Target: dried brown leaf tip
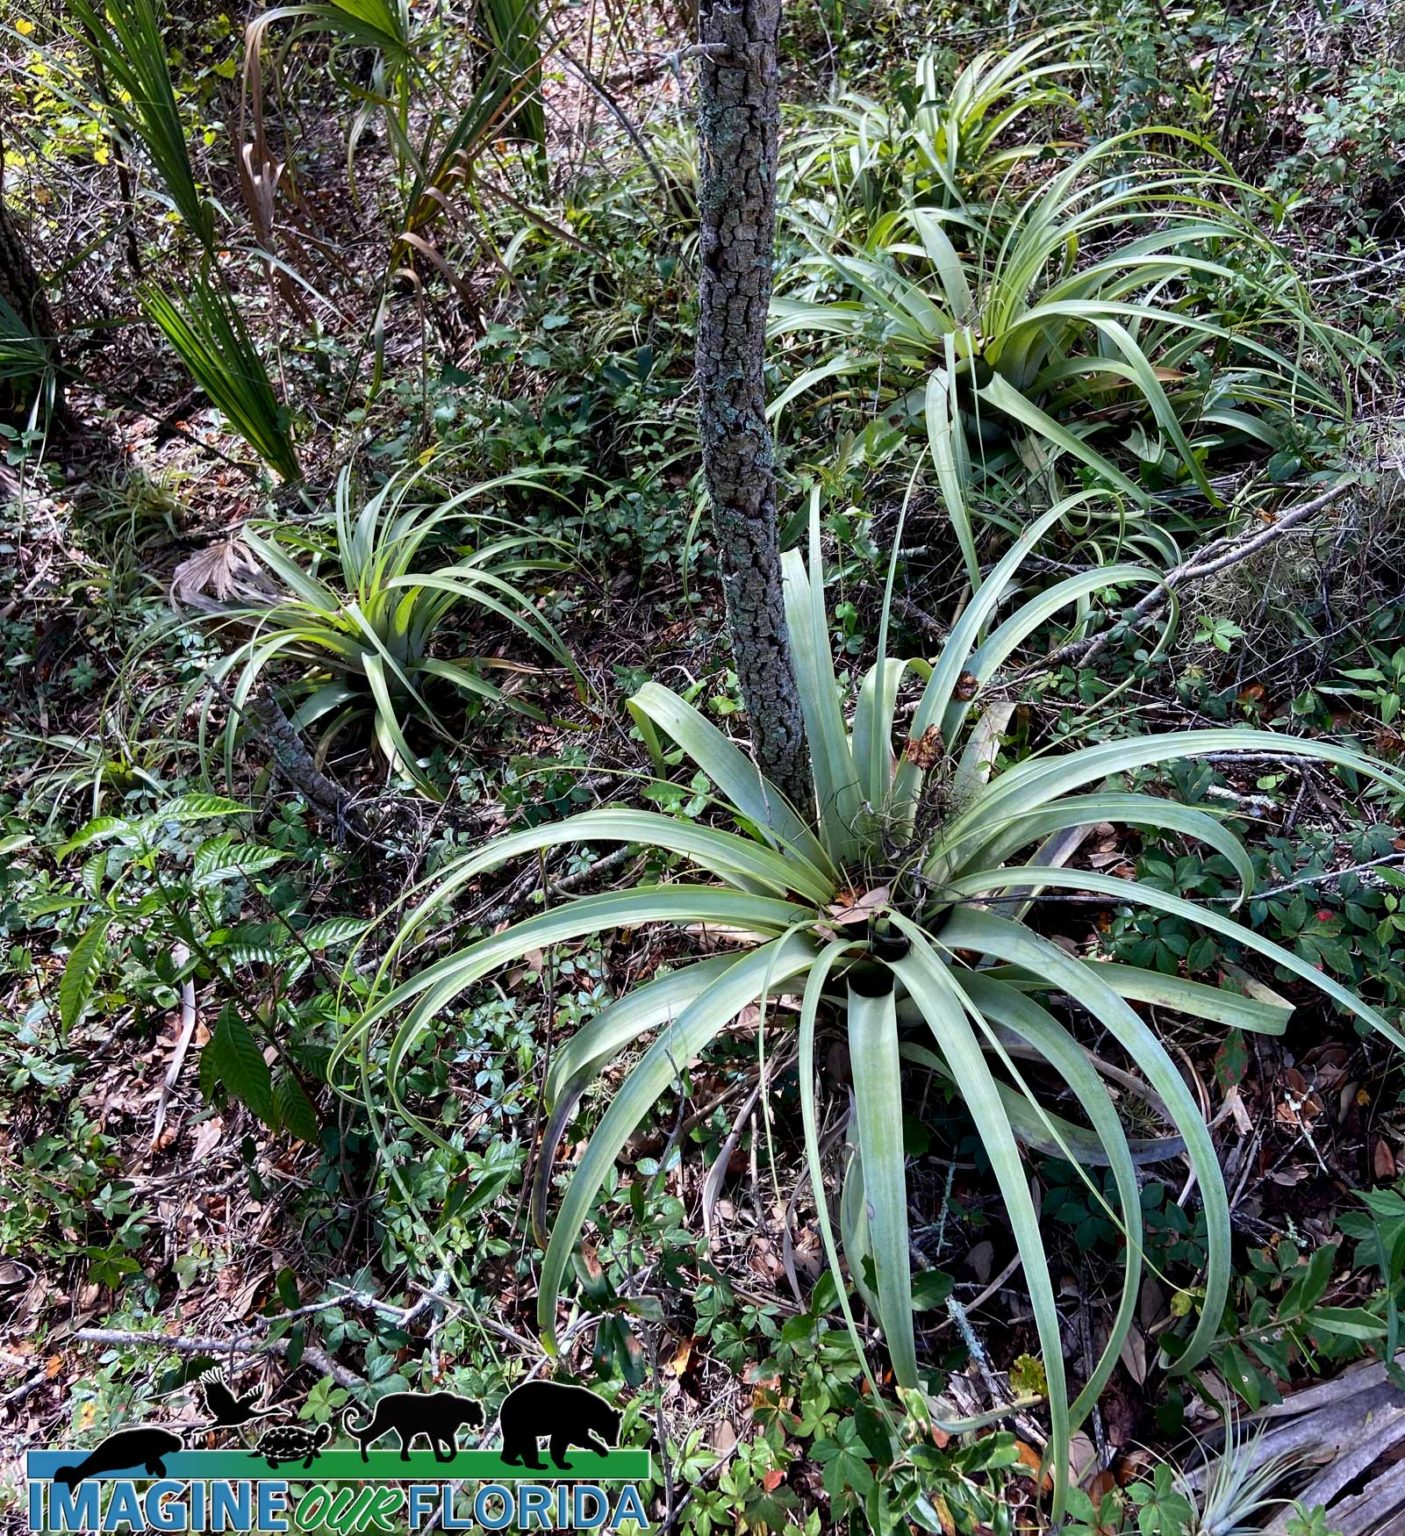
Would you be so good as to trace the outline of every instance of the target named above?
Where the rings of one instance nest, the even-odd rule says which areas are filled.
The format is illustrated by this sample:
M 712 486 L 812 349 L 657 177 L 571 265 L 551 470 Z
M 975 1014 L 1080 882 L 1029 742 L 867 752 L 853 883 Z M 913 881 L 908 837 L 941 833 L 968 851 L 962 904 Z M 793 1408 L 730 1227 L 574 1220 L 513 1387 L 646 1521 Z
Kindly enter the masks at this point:
M 904 755 L 907 761 L 924 771 L 928 771 L 935 767 L 941 759 L 944 747 L 942 735 L 938 726 L 934 724 L 927 727 L 920 737 L 910 738 L 906 744 Z

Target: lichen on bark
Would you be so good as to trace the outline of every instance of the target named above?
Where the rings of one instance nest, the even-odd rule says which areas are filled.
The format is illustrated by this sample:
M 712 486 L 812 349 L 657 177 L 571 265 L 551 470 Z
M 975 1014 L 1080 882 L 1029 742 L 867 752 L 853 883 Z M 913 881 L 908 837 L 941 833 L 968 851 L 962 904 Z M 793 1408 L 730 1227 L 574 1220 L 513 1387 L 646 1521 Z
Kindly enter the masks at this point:
M 699 130 L 701 235 L 697 372 L 703 469 L 711 503 L 737 674 L 759 767 L 802 809 L 813 797 L 800 704 L 791 662 L 782 596 L 773 444 L 765 413 L 764 349 L 772 276 L 779 125 L 778 41 L 781 0 L 700 0 Z

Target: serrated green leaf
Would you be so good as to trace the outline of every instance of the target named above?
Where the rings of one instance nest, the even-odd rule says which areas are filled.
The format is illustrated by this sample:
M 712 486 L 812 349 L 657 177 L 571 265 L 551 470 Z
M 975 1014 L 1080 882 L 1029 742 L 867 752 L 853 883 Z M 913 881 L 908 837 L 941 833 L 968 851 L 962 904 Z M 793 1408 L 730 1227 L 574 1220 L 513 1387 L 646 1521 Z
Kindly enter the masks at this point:
M 255 1116 L 272 1129 L 277 1129 L 271 1074 L 262 1052 L 252 1034 L 232 1004 L 226 1004 L 220 1014 L 210 1043 L 216 1047 L 219 1082 L 231 1096 L 243 1103 Z
M 88 895 L 95 898 L 99 896 L 106 874 L 109 855 L 109 849 L 100 849 L 84 861 L 79 878 L 80 886 Z
M 374 920 L 349 916 L 341 916 L 328 919 L 311 926 L 300 934 L 302 944 L 314 952 L 327 948 L 332 948 L 358 938 L 372 926 Z
M 274 1089 L 274 1106 L 277 1118 L 282 1128 L 301 1141 L 311 1143 L 316 1141 L 320 1127 L 319 1117 L 297 1077 L 289 1072 L 283 1072 L 277 1080 Z
M 196 888 L 204 888 L 232 878 L 247 878 L 282 861 L 287 856 L 281 851 L 251 843 L 234 841 L 229 835 L 221 835 L 204 841 L 196 850 L 193 865 L 193 877 Z
M 201 1049 L 198 1062 L 197 1079 L 202 1098 L 208 1103 L 213 1102 L 215 1092 L 223 1080 L 223 1064 L 221 1050 L 221 1038 L 217 1028 Z
M 93 994 L 106 954 L 106 937 L 114 915 L 105 911 L 98 915 L 77 941 L 70 953 L 60 982 L 59 993 L 61 1034 L 65 1037 L 82 1016 Z
M 219 817 L 251 814 L 251 808 L 234 800 L 216 794 L 195 792 L 177 797 L 160 808 L 151 818 L 155 822 L 173 822 L 183 823 Z
M 110 816 L 103 816 L 91 820 L 55 850 L 55 859 L 61 861 L 71 853 L 101 838 L 131 833 L 133 829 L 132 823 L 126 819 Z

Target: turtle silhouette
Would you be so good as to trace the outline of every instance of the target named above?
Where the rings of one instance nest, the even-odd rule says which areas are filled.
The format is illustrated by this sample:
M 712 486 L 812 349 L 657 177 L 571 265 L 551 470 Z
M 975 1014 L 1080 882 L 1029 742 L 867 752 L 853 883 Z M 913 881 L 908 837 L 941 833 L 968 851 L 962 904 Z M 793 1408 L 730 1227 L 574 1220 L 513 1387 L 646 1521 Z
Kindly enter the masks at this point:
M 560 1470 L 571 1469 L 565 1455 L 572 1444 L 603 1456 L 616 1444 L 621 1414 L 592 1391 L 579 1386 L 540 1380 L 523 1383 L 507 1394 L 499 1413 L 503 1438 L 502 1461 L 536 1470 L 545 1468 L 539 1454 L 539 1439 L 548 1438 L 551 1461 Z
M 410 1445 L 418 1435 L 429 1441 L 437 1461 L 451 1461 L 458 1452 L 457 1433 L 461 1426 L 481 1427 L 484 1413 L 476 1401 L 448 1392 L 424 1394 L 406 1392 L 388 1394 L 375 1402 L 370 1420 L 360 1424 L 353 1422 L 351 1409 L 343 1418 L 343 1427 L 358 1443 L 363 1461 L 368 1460 L 368 1445 L 393 1430 L 400 1440 L 402 1460 L 408 1461 Z
M 184 1450 L 184 1440 L 178 1435 L 163 1428 L 139 1427 L 118 1431 L 108 1436 L 87 1456 L 75 1465 L 65 1465 L 54 1470 L 53 1479 L 72 1489 L 83 1479 L 121 1472 L 140 1466 L 151 1476 L 165 1477 L 164 1456 Z
M 255 1406 L 256 1398 L 254 1393 L 240 1399 L 231 1390 L 226 1376 L 222 1370 L 212 1367 L 201 1374 L 199 1388 L 206 1413 L 210 1416 L 211 1422 L 207 1427 L 211 1429 L 238 1427 L 256 1419 L 277 1414 L 282 1410 L 275 1408 L 259 1409 Z
M 330 1426 L 324 1423 L 315 1430 L 295 1422 L 271 1426 L 264 1432 L 251 1456 L 264 1459 L 274 1469 L 281 1463 L 301 1461 L 305 1468 L 310 1468 L 331 1436 Z

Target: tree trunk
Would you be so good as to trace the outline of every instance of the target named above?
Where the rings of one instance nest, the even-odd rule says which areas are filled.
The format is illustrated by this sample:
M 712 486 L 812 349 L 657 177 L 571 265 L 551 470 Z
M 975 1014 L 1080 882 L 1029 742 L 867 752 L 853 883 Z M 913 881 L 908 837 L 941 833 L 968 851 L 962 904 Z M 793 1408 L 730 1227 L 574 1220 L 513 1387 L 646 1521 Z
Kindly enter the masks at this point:
M 802 811 L 812 806 L 813 787 L 782 602 L 773 446 L 765 414 L 763 362 L 773 260 L 779 113 L 777 50 L 781 0 L 701 0 L 699 125 L 701 229 L 697 367 L 702 463 L 711 502 L 736 668 L 758 765 Z
M 40 341 L 44 352 L 51 361 L 57 361 L 57 329 L 46 294 L 21 238 L 17 223 L 3 202 L 3 143 L 0 139 L 0 298 L 11 309 L 28 332 Z M 36 355 L 36 373 L 11 378 L 0 375 L 0 417 L 26 415 L 33 402 L 44 375 L 44 363 Z M 59 387 L 55 381 L 54 406 L 60 405 Z

